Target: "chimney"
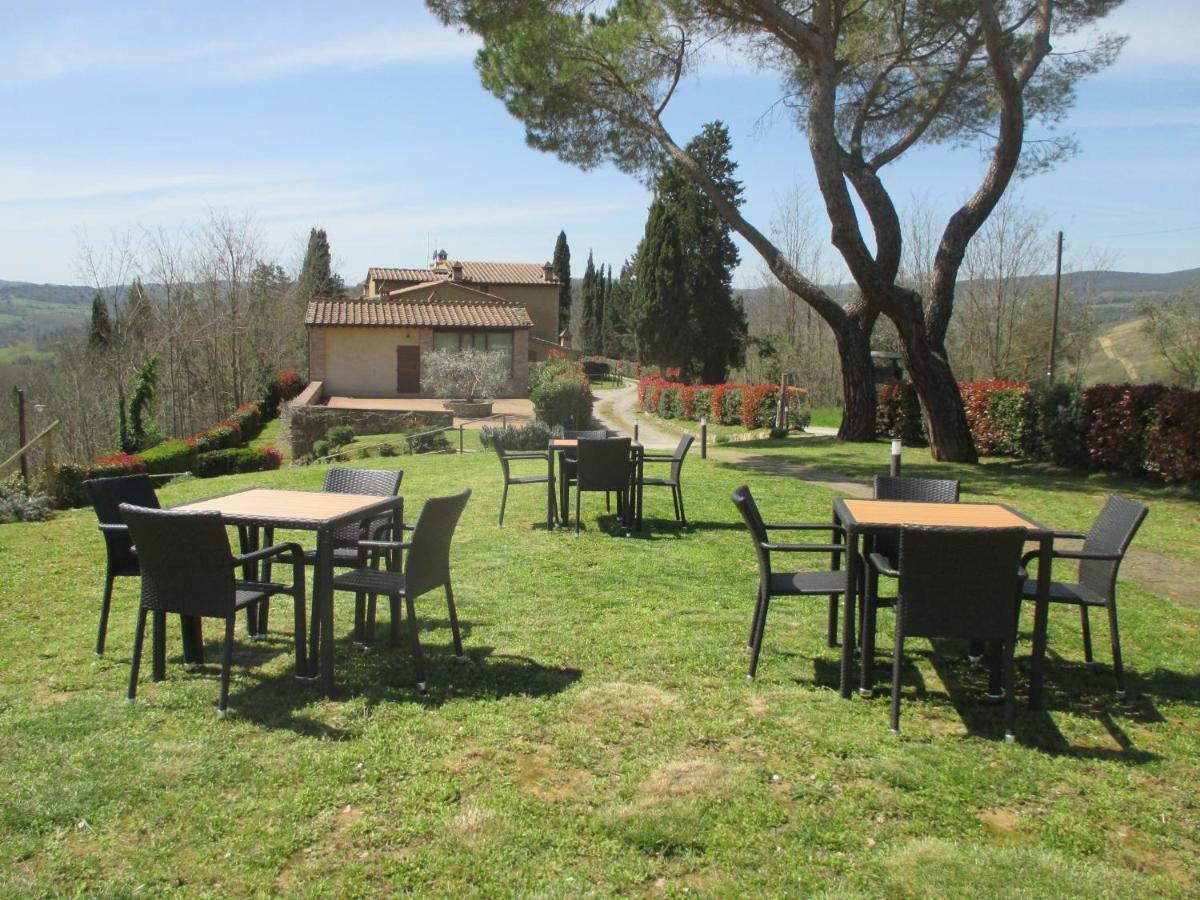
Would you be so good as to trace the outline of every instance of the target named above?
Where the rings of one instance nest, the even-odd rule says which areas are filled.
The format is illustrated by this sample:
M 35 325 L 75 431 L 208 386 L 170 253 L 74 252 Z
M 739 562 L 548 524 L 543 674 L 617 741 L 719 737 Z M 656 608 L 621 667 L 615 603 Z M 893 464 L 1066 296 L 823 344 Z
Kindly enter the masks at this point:
M 543 267 L 544 279 L 545 282 L 550 283 L 555 280 L 553 266 L 551 262 L 546 262 Z
M 461 261 L 455 260 L 451 266 L 451 280 L 455 282 L 461 282 L 463 279 L 463 266 Z

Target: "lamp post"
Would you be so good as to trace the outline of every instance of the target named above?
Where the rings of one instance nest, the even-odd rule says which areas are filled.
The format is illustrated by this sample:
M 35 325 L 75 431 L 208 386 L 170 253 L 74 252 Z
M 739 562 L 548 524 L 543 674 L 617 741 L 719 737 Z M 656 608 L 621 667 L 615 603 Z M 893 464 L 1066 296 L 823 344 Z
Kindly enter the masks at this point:
M 700 422 L 700 431 L 701 443 L 700 454 L 702 459 L 707 459 L 707 417 L 702 415 Z
M 902 439 L 892 439 L 891 444 L 890 471 L 890 477 L 899 477 L 901 468 L 901 461 Z
M 18 448 L 24 448 L 27 440 L 25 405 L 25 390 L 18 388 L 16 394 L 18 413 Z M 29 484 L 28 460 L 26 454 L 22 451 L 19 462 L 21 475 L 27 488 Z

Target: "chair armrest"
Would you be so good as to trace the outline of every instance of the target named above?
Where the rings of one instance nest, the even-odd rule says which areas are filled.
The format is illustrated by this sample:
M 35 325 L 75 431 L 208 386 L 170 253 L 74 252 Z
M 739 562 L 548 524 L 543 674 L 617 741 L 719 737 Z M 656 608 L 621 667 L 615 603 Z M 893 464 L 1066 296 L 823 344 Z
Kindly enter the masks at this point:
M 522 451 L 520 452 L 506 452 L 502 454 L 503 458 L 507 460 L 538 459 L 546 462 L 548 456 L 548 451 L 543 452 L 529 451 Z
M 108 533 L 128 533 L 129 529 L 127 524 L 121 523 L 99 523 L 98 528 L 101 532 Z
M 264 548 L 244 554 L 232 556 L 232 565 L 236 566 L 265 559 L 288 555 L 292 555 L 301 559 L 303 558 L 303 551 L 299 544 L 293 543 L 285 543 Z
M 407 549 L 413 547 L 413 542 L 408 541 L 362 540 L 356 542 L 355 546 L 362 549 L 375 550 L 390 550 Z
M 841 534 L 845 534 L 845 528 L 841 525 L 830 522 L 828 523 L 765 523 L 764 528 L 771 530 L 806 530 L 829 531 Z
M 1051 533 L 1055 539 L 1063 538 L 1068 539 L 1078 539 L 1082 540 L 1088 537 L 1087 533 L 1075 531 L 1058 531 L 1056 530 Z
M 772 552 L 819 552 L 842 553 L 846 552 L 847 548 L 845 544 L 804 544 L 782 543 L 764 542 L 759 545 L 765 550 Z
M 1123 558 L 1122 554 L 1110 553 L 1101 553 L 1078 550 L 1056 550 L 1051 553 L 1053 558 L 1084 560 L 1111 561 L 1119 561 Z
M 871 553 L 868 557 L 869 564 L 881 574 L 890 577 L 899 577 L 900 571 L 892 566 L 891 562 L 886 555 L 879 553 Z
M 643 454 L 642 459 L 646 462 L 674 462 L 674 455 L 652 454 Z

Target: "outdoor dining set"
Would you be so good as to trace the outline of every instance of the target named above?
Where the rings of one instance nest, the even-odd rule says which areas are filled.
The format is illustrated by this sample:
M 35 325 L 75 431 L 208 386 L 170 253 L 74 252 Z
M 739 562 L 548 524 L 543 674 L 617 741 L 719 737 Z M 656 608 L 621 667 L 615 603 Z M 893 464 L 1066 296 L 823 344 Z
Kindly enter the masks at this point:
M 748 678 L 755 678 L 771 599 L 790 596 L 828 597 L 827 646 L 838 647 L 839 597 L 841 601 L 840 692 L 847 699 L 854 693 L 855 655 L 859 657 L 858 690 L 867 697 L 873 693 L 877 613 L 882 608 L 893 607 L 895 640 L 892 662 L 891 728 L 898 733 L 904 644 L 907 637 L 956 638 L 968 641 L 972 658 L 990 655 L 988 698 L 1004 701 L 1006 740 L 1014 740 L 1015 697 L 1014 656 L 1022 600 L 1034 602 L 1033 642 L 1030 665 L 1029 708 L 1041 708 L 1049 606 L 1063 604 L 1079 607 L 1086 663 L 1093 661 L 1089 608 L 1107 613 L 1117 696 L 1126 696 L 1116 606 L 1116 582 L 1119 566 L 1148 511 L 1144 505 L 1117 494 L 1111 495 L 1088 533 L 1055 531 L 1004 504 L 960 502 L 956 480 L 877 476 L 872 499 L 834 499 L 830 522 L 765 523 L 748 487 L 738 487 L 732 495 L 753 540 L 760 573 L 758 595 L 747 644 L 750 654 Z M 776 554 L 828 554 L 828 569 L 778 571 L 773 563 Z M 1055 560 L 1077 561 L 1077 578 L 1072 582 L 1053 580 Z M 827 539 L 797 543 L 778 541 L 777 533 L 815 533 Z M 1083 540 L 1079 549 L 1060 546 L 1063 540 Z M 880 591 L 885 579 L 891 588 L 885 597 Z M 1037 574 L 1030 578 L 1029 565 L 1037 562 Z
M 225 634 L 218 712 L 226 713 L 235 620 L 243 609 L 251 638 L 266 634 L 271 598 L 282 595 L 293 600 L 296 677 L 319 682 L 325 694 L 334 692 L 333 592 L 355 593 L 355 641 L 362 643 L 373 634 L 376 596 L 389 598 L 392 642 L 398 642 L 403 604 L 418 689 L 426 687 L 414 599 L 440 588 L 446 597 L 455 657 L 464 657 L 450 574 L 450 541 L 472 491 L 427 500 L 414 524 L 404 522 L 404 501 L 398 494 L 402 471 L 330 468 L 322 492 L 253 488 L 162 510 L 148 475 L 134 475 L 85 481 L 106 542 L 107 566 L 96 651 L 103 654 L 114 578 L 140 575 L 141 594 L 128 696 L 135 699 L 147 619 L 152 623 L 152 674 L 156 682 L 165 676 L 165 614 L 179 614 L 185 666 L 199 666 L 203 661 L 202 618 L 223 619 Z M 294 542 L 274 543 L 275 529 L 316 532 L 316 547 L 306 550 Z M 305 567 L 314 568 L 310 623 L 306 608 Z M 233 554 L 225 526 L 237 527 L 241 553 Z M 291 576 L 281 581 L 273 576 L 280 565 Z

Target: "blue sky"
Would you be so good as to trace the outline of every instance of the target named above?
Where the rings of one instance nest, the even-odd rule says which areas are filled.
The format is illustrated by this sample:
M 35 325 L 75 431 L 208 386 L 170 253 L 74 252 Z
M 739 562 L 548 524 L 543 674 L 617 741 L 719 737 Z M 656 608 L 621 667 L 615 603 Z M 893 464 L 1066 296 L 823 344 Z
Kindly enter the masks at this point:
M 599 261 L 620 264 L 641 237 L 649 195 L 638 182 L 609 168 L 584 173 L 525 147 L 522 127 L 480 86 L 473 67 L 474 41 L 439 26 L 418 1 L 261 4 L 10 3 L 0 15 L 0 107 L 5 125 L 0 142 L 0 279 L 78 283 L 80 235 L 99 245 L 121 232 L 162 229 L 172 233 L 197 226 L 214 210 L 253 215 L 271 256 L 295 264 L 313 224 L 327 228 L 338 267 L 350 282 L 363 279 L 368 265 L 421 266 L 437 246 L 464 260 L 545 261 L 560 229 L 566 229 L 578 275 L 590 247 Z M 1128 0 L 1108 25 L 1132 37 L 1118 65 L 1081 86 L 1077 105 L 1065 127 L 1077 135 L 1082 152 L 1065 166 L 1020 183 L 1025 203 L 1042 211 L 1048 227 L 1066 231 L 1068 264 L 1104 255 L 1114 269 L 1165 271 L 1200 266 L 1200 5 L 1195 0 Z M 746 190 L 746 213 L 764 231 L 792 186 L 815 198 L 805 143 L 788 120 L 765 116 L 777 94 L 775 80 L 732 59 L 715 59 L 689 83 L 668 123 L 682 142 L 708 119 L 720 117 L 729 125 Z M 983 169 L 976 153 L 933 148 L 884 171 L 894 197 L 903 204 L 918 196 L 944 215 L 968 194 Z M 757 285 L 761 262 L 745 249 L 737 284 Z

